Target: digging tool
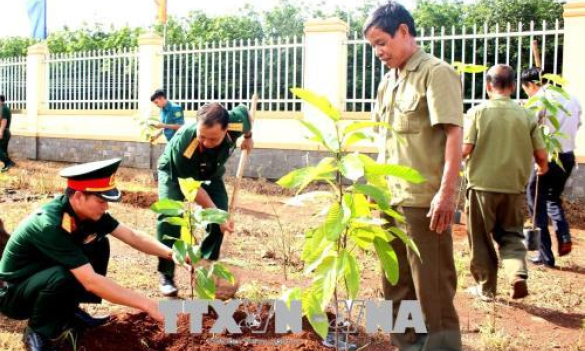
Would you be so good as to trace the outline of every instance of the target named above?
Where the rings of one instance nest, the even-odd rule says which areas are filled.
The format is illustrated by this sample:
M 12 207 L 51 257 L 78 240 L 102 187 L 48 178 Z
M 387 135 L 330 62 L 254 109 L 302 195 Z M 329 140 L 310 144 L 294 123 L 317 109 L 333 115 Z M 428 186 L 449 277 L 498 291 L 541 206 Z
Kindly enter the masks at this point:
M 535 67 L 537 67 L 541 68 L 541 57 L 539 51 L 538 40 L 533 40 L 531 44 L 532 48 L 533 55 L 534 59 Z
M 228 212 L 229 212 L 231 218 L 235 209 L 237 196 L 241 185 L 241 181 L 243 176 L 248 157 L 248 150 L 242 150 L 237 171 L 233 190 Z M 257 94 L 253 94 L 250 110 L 250 121 L 252 126 L 255 118 L 256 108 L 258 98 Z
M 237 201 L 237 197 L 241 184 L 241 182 L 248 159 L 248 150 L 242 150 L 234 184 L 230 204 L 228 210 L 230 220 L 234 219 Z M 239 286 L 239 280 L 233 269 L 234 265 L 226 262 L 224 262 L 229 271 L 235 276 L 235 282 L 234 286 L 227 287 L 224 295 L 223 291 L 220 292 L 220 287 L 224 287 L 223 283 L 216 279 L 216 297 L 225 300 L 233 297 Z M 256 109 L 258 98 L 257 94 L 253 94 L 249 112 L 250 123 L 252 126 L 255 118 Z M 227 242 L 224 242 L 224 246 L 223 250 L 226 250 Z
M 541 229 L 536 226 L 536 216 L 538 207 L 539 185 L 539 177 L 537 174 L 536 179 L 536 187 L 535 192 L 533 214 L 531 227 L 524 229 L 524 243 L 528 251 L 535 251 L 539 250 L 540 246 L 541 236 Z

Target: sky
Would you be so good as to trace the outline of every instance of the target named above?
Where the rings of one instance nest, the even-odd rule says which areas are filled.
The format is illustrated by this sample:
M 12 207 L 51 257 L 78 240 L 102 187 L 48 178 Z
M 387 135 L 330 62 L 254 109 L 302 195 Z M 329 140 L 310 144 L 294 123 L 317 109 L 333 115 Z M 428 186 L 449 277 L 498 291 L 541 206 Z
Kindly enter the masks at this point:
M 154 0 L 47 0 L 47 20 L 49 33 L 62 29 L 65 25 L 73 29 L 79 28 L 86 24 L 100 23 L 109 26 L 121 27 L 127 25 L 134 27 L 146 27 L 154 23 L 156 15 L 156 8 Z M 168 15 L 181 16 L 192 10 L 200 10 L 211 15 L 226 13 L 233 14 L 247 2 L 252 3 L 257 10 L 265 10 L 276 6 L 279 0 L 204 0 L 168 0 Z M 26 0 L 0 0 L 0 38 L 10 36 L 28 36 L 30 31 L 29 22 L 26 10 Z M 306 4 L 324 2 L 326 7 L 333 8 L 338 5 L 344 8 L 351 8 L 356 7 L 360 4 L 361 0 L 305 0 Z M 416 0 L 403 0 L 401 1 L 407 8 L 412 8 Z

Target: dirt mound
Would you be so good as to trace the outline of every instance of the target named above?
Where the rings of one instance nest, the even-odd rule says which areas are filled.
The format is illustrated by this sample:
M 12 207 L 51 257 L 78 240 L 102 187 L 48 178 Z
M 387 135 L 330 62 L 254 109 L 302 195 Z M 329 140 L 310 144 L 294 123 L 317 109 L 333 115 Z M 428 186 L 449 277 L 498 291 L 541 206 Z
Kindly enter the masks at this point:
M 266 333 L 259 334 L 253 333 L 246 327 L 242 327 L 242 334 L 213 334 L 209 332 L 216 319 L 213 314 L 206 314 L 203 318 L 203 334 L 191 334 L 189 330 L 189 315 L 179 315 L 178 333 L 172 334 L 166 334 L 161 324 L 153 320 L 145 313 L 136 314 L 120 314 L 115 316 L 113 321 L 102 327 L 86 332 L 81 341 L 77 346 L 78 350 L 96 351 L 101 350 L 148 351 L 162 350 L 171 351 L 203 350 L 207 351 L 218 350 L 306 350 L 331 350 L 322 346 L 320 338 L 312 331 L 307 323 L 303 323 L 303 332 L 296 334 L 274 334 L 274 320 L 270 321 Z M 234 319 L 238 325 L 246 319 L 246 314 L 238 310 L 234 315 Z
M 158 200 L 158 195 L 155 190 L 151 191 L 132 191 L 122 190 L 122 203 L 130 204 L 137 207 L 142 208 L 148 208 Z
M 585 230 L 585 201 L 569 201 L 565 200 L 563 204 L 569 225 L 572 228 L 578 229 Z

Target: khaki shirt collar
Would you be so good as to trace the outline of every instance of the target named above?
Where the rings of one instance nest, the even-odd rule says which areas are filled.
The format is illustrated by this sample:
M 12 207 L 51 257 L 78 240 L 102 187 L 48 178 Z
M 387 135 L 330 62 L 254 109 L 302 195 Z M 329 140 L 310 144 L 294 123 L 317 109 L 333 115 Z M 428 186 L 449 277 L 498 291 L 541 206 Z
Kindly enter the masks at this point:
M 491 99 L 492 100 L 507 101 L 511 100 L 510 96 L 506 95 L 496 94 L 492 94 Z
M 404 69 L 406 71 L 413 71 L 417 70 L 419 66 L 426 54 L 423 48 L 419 47 L 415 53 L 410 57 Z

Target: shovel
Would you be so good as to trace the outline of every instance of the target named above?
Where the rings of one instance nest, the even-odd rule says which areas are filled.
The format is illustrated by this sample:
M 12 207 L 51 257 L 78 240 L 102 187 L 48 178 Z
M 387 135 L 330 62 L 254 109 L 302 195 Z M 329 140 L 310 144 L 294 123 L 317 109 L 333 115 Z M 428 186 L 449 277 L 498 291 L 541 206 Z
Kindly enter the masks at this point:
M 248 159 L 248 150 L 242 150 L 237 171 L 231 198 L 228 210 L 230 220 L 234 218 L 237 201 L 237 196 L 241 186 L 241 182 Z M 224 290 L 228 290 L 225 294 L 221 293 L 219 294 L 227 296 L 220 296 L 220 298 L 225 300 L 231 298 L 236 292 L 239 287 L 239 283 L 238 274 L 234 270 L 235 266 L 240 266 L 236 263 L 228 260 L 223 262 L 226 267 L 235 277 L 235 283 L 233 287 L 227 287 L 220 280 L 216 280 L 217 291 Z M 257 94 L 253 94 L 250 110 L 250 121 L 253 125 L 258 98 Z M 227 246 L 228 240 L 225 240 L 222 250 L 227 251 Z
M 537 211 L 538 201 L 539 176 L 537 174 L 536 183 L 536 188 L 535 193 L 533 214 L 531 227 L 527 228 L 524 228 L 524 243 L 528 251 L 537 251 L 540 249 L 541 235 L 541 229 L 536 226 L 536 215 Z

